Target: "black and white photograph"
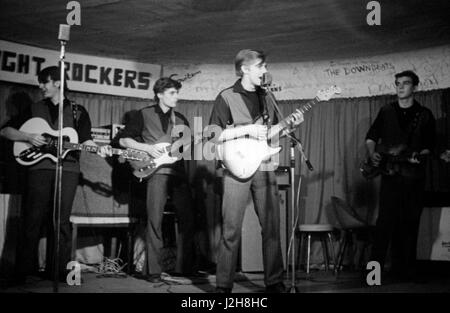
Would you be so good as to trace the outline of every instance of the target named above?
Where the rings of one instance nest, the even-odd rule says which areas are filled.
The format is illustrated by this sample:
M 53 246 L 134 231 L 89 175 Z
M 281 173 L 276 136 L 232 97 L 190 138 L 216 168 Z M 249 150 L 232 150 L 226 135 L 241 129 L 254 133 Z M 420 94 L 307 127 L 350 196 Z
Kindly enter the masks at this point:
M 309 294 L 441 294 L 450 292 L 450 6 L 449 0 L 272 0 L 0 0 L 0 294 L 100 294 L 177 294 L 174 299 L 162 298 L 173 309 L 196 311 L 256 310 L 271 311 L 283 303 L 274 294 L 297 294 L 284 298 L 289 302 Z

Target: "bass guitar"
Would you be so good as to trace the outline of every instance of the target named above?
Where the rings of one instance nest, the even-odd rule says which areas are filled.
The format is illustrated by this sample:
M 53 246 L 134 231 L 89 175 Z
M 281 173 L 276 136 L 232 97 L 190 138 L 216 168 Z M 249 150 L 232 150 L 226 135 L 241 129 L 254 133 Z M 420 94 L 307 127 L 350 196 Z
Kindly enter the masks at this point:
M 360 171 L 364 178 L 368 179 L 372 179 L 380 175 L 386 175 L 391 176 L 397 174 L 402 173 L 402 168 L 404 168 L 405 164 L 415 164 L 411 162 L 413 157 L 412 153 L 408 150 L 406 145 L 400 144 L 388 148 L 383 145 L 377 145 L 376 152 L 380 153 L 381 159 L 380 161 L 376 166 L 369 157 L 360 163 Z M 414 158 L 419 164 L 424 162 L 428 159 L 435 157 L 429 154 L 415 154 Z M 446 162 L 450 162 L 450 151 L 448 150 L 440 154 L 438 158 Z

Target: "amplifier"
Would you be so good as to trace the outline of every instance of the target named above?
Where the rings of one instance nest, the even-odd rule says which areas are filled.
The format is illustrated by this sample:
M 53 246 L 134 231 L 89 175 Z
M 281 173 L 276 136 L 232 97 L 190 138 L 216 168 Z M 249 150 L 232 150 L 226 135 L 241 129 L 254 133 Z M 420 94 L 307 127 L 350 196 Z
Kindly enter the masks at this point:
M 94 142 L 98 143 L 109 144 L 111 139 L 111 130 L 108 126 L 104 126 L 102 127 L 92 127 L 91 130 L 91 135 L 93 139 Z

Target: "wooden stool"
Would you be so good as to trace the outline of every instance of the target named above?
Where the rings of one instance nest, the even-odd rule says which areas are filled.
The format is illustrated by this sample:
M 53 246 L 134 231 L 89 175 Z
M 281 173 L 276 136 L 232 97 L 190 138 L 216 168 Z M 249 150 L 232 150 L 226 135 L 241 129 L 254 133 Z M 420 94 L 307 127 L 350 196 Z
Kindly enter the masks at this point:
M 328 240 L 332 254 L 333 260 L 334 268 L 336 268 L 336 262 L 333 243 L 332 233 L 334 229 L 333 225 L 327 224 L 302 224 L 298 226 L 298 231 L 300 235 L 299 250 L 299 256 L 301 261 L 303 241 L 303 238 L 306 237 L 308 241 L 307 242 L 307 266 L 306 271 L 309 275 L 310 265 L 311 243 L 312 236 L 317 236 L 320 238 L 322 245 L 322 249 L 324 257 L 326 271 L 328 271 L 329 265 L 329 260 L 328 247 L 327 240 Z

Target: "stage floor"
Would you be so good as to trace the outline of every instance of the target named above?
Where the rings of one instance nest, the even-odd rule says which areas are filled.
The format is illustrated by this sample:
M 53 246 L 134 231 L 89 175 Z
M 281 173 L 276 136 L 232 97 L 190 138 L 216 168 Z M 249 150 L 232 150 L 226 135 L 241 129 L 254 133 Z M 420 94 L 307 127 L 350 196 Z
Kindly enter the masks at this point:
M 387 280 L 381 282 L 381 286 L 370 287 L 362 283 L 358 272 L 341 272 L 337 278 L 331 271 L 315 270 L 308 276 L 302 271 L 297 273 L 296 285 L 298 292 L 303 293 L 444 293 L 450 292 L 450 274 L 438 275 L 434 274 L 423 276 L 419 282 L 403 282 Z M 96 273 L 82 271 L 82 282 L 80 286 L 70 286 L 64 283 L 59 284 L 59 293 L 212 293 L 215 289 L 215 276 L 206 274 L 200 277 L 186 278 L 168 276 L 166 281 L 154 284 L 132 276 L 114 277 L 105 277 Z M 264 293 L 263 273 L 237 273 L 233 293 Z M 53 293 L 53 282 L 35 277 L 30 277 L 25 286 L 2 289 L 0 291 L 8 293 Z M 291 284 L 291 278 L 286 276 L 285 283 L 288 288 Z

